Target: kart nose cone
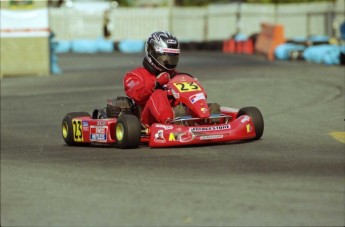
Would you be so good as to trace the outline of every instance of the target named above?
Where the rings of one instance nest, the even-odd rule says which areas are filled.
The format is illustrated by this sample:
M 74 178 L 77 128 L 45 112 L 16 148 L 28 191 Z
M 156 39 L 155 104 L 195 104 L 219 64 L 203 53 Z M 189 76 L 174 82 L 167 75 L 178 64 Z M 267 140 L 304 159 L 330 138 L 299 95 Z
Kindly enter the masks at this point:
M 207 107 L 202 107 L 200 110 L 199 117 L 203 118 L 207 118 L 210 117 L 210 113 Z
M 202 118 L 206 118 L 210 117 L 210 114 L 207 102 L 205 100 L 201 100 L 197 102 L 195 102 L 193 108 L 194 106 L 194 112 L 198 117 Z

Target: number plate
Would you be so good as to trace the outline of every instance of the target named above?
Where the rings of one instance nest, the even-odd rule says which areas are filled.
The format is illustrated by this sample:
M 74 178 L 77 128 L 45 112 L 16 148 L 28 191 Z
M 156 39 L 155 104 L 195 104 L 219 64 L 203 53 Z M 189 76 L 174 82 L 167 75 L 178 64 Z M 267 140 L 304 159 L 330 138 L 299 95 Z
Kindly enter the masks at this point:
M 179 92 L 186 92 L 195 91 L 199 91 L 201 90 L 200 86 L 197 86 L 199 85 L 193 82 L 182 82 L 180 83 L 173 83 L 176 88 L 177 88 Z
M 81 142 L 85 141 L 83 139 L 82 122 L 81 120 L 74 120 L 72 121 L 73 127 L 73 133 L 74 141 L 77 142 Z

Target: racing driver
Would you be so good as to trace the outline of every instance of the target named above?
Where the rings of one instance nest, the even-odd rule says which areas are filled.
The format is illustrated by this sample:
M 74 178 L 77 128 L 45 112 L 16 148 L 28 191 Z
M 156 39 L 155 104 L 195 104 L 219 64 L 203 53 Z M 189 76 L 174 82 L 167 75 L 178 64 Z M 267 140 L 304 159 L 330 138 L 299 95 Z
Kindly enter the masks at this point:
M 125 92 L 127 96 L 134 100 L 141 110 L 141 123 L 148 125 L 158 122 L 159 123 L 167 123 L 174 118 L 174 114 L 167 96 L 167 91 L 158 88 L 161 88 L 168 83 L 172 74 L 176 73 L 175 69 L 178 63 L 180 51 L 180 47 L 179 42 L 176 37 L 168 32 L 158 31 L 151 34 L 151 35 L 147 40 L 145 46 L 145 56 L 143 60 L 143 67 L 138 67 L 129 72 L 125 75 L 123 80 Z M 177 111 L 175 107 L 175 112 Z

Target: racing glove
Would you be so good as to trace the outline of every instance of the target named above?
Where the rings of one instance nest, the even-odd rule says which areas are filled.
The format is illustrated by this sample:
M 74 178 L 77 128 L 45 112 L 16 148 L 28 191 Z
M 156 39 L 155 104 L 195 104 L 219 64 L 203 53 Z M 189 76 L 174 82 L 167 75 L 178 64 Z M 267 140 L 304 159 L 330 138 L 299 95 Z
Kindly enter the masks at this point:
M 156 89 L 158 88 L 162 88 L 163 86 L 164 85 L 168 83 L 170 79 L 170 74 L 166 72 L 163 72 L 159 74 L 156 79 Z

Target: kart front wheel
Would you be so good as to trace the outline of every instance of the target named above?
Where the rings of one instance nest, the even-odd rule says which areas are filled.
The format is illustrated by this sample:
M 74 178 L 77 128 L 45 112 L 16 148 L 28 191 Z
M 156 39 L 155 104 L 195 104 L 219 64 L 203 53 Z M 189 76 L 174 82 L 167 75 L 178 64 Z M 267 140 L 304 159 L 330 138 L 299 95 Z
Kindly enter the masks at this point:
M 245 107 L 241 109 L 240 109 L 237 115 L 237 118 L 243 115 L 247 115 L 251 117 L 254 124 L 256 136 L 254 139 L 257 140 L 261 138 L 263 134 L 264 128 L 264 122 L 263 117 L 259 109 L 255 107 Z
M 130 114 L 123 114 L 121 115 L 120 115 L 117 121 L 115 128 L 116 141 L 119 148 L 127 149 L 128 148 L 136 148 L 139 146 L 141 137 L 141 125 L 139 120 L 137 116 Z
M 85 112 L 74 112 L 66 114 L 62 121 L 62 136 L 66 144 L 72 146 L 77 145 L 77 143 L 75 141 L 75 136 L 73 130 L 73 124 L 72 119 L 78 117 L 90 117 L 89 113 Z

